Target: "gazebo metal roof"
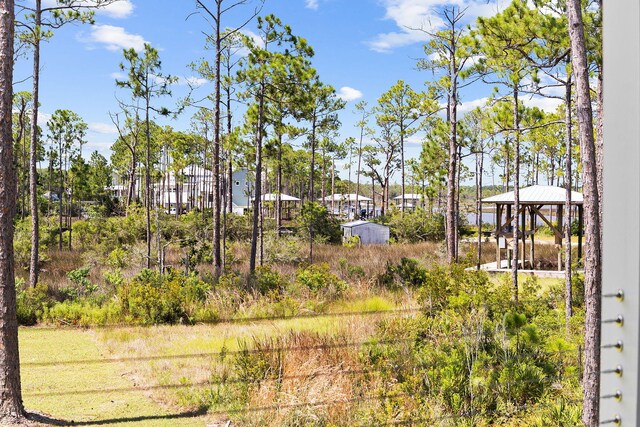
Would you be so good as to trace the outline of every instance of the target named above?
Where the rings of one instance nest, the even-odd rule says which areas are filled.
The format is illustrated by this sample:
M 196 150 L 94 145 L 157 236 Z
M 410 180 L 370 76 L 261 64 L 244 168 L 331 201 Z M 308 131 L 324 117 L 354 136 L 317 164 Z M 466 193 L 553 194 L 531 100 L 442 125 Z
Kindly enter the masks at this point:
M 407 200 L 420 200 L 424 197 L 422 195 L 413 193 L 408 193 L 404 195 L 404 199 Z M 400 195 L 393 198 L 395 200 L 399 200 L 403 199 L 402 195 Z
M 529 187 L 521 188 L 519 192 L 519 203 L 523 205 L 557 205 L 565 203 L 566 195 L 566 189 L 554 186 L 549 186 L 535 185 Z M 482 203 L 491 203 L 511 205 L 514 204 L 514 190 L 506 193 L 501 194 L 482 199 Z M 583 205 L 583 197 L 582 193 L 571 191 L 571 205 Z
M 355 192 L 350 194 L 335 194 L 327 196 L 323 199 L 323 198 L 317 199 L 324 202 L 338 201 L 345 202 L 355 202 L 356 198 Z M 357 196 L 359 202 L 373 201 L 372 199 L 361 195 Z

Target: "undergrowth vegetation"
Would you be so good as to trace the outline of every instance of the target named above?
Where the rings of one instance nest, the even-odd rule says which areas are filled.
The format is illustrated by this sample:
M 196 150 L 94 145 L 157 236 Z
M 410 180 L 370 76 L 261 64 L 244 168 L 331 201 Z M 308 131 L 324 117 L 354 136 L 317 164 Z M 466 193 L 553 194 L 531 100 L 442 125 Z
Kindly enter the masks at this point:
M 154 339 L 152 325 L 241 325 L 268 320 L 310 321 L 311 328 L 241 338 L 230 352 L 224 344 L 217 356 L 198 362 L 153 362 L 137 377 L 146 387 L 169 387 L 153 396 L 169 406 L 222 414 L 239 426 L 313 426 L 414 424 L 440 426 L 575 426 L 579 421 L 581 327 L 583 319 L 581 278 L 574 279 L 575 313 L 568 331 L 564 319 L 564 286 L 558 281 L 539 281 L 533 276 L 521 279 L 518 302 L 513 301 L 510 278 L 465 269 L 474 263 L 475 246 L 470 246 L 458 265 L 443 266 L 442 217 L 424 218 L 418 214 L 390 215 L 383 220 L 391 226 L 394 244 L 381 246 L 338 245 L 337 223 L 319 208 L 306 212 L 292 234 L 278 235 L 273 224 L 265 223 L 261 264 L 251 276 L 247 264 L 249 225 L 245 218 L 229 215 L 224 253 L 226 269 L 217 277 L 211 267 L 210 216 L 196 212 L 164 219 L 151 231 L 162 243 L 161 262 L 146 270 L 142 212 L 134 209 L 124 218 L 91 218 L 73 223 L 73 250 L 56 250 L 56 235 L 44 230 L 41 240 L 43 249 L 41 282 L 34 289 L 24 286 L 25 270 L 17 284 L 17 312 L 21 325 L 117 326 L 106 330 L 109 353 L 129 356 L 136 343 Z M 29 233 L 27 221 L 17 223 L 16 247 L 19 254 Z M 314 264 L 306 262 L 311 223 L 315 237 Z M 129 339 L 125 328 L 144 326 L 144 338 Z M 340 327 L 329 332 L 320 327 L 330 319 Z M 25 267 L 29 257 L 24 253 L 18 257 L 18 267 Z M 156 354 L 139 353 L 142 358 Z

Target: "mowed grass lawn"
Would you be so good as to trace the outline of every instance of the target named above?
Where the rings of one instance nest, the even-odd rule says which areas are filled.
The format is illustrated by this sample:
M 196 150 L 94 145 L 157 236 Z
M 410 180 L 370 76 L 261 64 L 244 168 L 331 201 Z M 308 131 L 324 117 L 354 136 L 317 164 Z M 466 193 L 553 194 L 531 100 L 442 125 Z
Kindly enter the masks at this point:
M 64 425 L 189 426 L 206 426 L 225 425 L 229 417 L 223 413 L 208 413 L 196 403 L 183 397 L 206 385 L 221 360 L 220 352 L 238 350 L 240 342 L 247 341 L 250 346 L 253 338 L 280 336 L 293 332 L 308 332 L 332 335 L 346 332 L 355 341 L 365 340 L 373 334 L 375 322 L 373 317 L 378 318 L 384 314 L 362 316 L 355 314 L 346 316 L 325 316 L 309 318 L 217 324 L 213 325 L 110 328 L 86 330 L 53 328 L 20 328 L 20 353 L 24 403 L 28 410 L 46 415 Z M 346 307 L 336 307 L 336 311 L 364 311 L 403 308 L 375 297 Z
M 169 426 L 206 425 L 205 417 L 194 418 L 192 414 L 172 410 L 156 402 L 146 392 L 136 389 L 135 384 L 126 374 L 126 368 L 121 362 L 108 362 L 109 355 L 104 352 L 97 343 L 95 332 L 72 329 L 21 328 L 19 332 L 23 397 L 27 410 L 43 414 L 61 422 L 58 424 L 94 425 Z

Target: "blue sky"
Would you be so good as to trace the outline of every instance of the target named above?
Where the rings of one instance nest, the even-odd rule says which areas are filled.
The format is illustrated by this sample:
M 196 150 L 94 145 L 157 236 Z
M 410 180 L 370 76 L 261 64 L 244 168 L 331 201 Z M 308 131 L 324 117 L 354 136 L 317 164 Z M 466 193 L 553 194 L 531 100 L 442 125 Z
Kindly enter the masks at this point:
M 164 100 L 163 104 L 171 108 L 186 91 L 186 81 L 196 78 L 187 64 L 211 53 L 204 51 L 204 32 L 209 31 L 207 23 L 195 13 L 195 2 L 191 0 L 123 0 L 96 14 L 95 25 L 70 25 L 58 30 L 53 38 L 42 46 L 41 63 L 41 126 L 56 109 L 70 109 L 79 114 L 90 126 L 85 153 L 97 150 L 108 157 L 110 147 L 117 135 L 108 113 L 117 111 L 115 79 L 118 74 L 123 48 L 133 47 L 140 50 L 146 41 L 159 50 L 164 72 L 179 77 L 181 82 L 173 87 L 173 98 Z M 491 16 L 508 3 L 504 0 L 266 0 L 261 15 L 272 13 L 291 26 L 295 34 L 306 38 L 316 52 L 312 62 L 324 82 L 331 84 L 348 103 L 340 116 L 343 124 L 341 131 L 342 138 L 358 135 L 354 105 L 360 100 L 366 100 L 370 106 L 399 79 L 403 79 L 418 91 L 433 77 L 430 72 L 416 70 L 416 60 L 424 56 L 422 46 L 426 41 L 424 33 L 409 28 L 438 28 L 438 7 L 453 4 L 468 8 L 466 14 L 468 22 L 473 22 L 477 16 Z M 491 91 L 490 87 L 476 85 L 462 92 L 462 111 L 481 105 Z M 226 26 L 235 26 L 251 15 L 252 7 L 239 8 L 222 23 Z M 187 110 L 176 120 L 160 120 L 178 130 L 188 130 L 193 110 Z M 30 76 L 31 58 L 20 59 L 16 67 L 16 82 Z M 528 102 L 551 110 L 558 104 L 554 100 L 534 99 Z M 419 135 L 406 147 L 407 157 L 419 154 Z M 201 95 L 212 89 L 211 83 L 204 83 L 198 90 Z M 29 81 L 16 86 L 16 90 L 31 90 Z M 253 23 L 246 27 L 246 31 L 254 30 Z

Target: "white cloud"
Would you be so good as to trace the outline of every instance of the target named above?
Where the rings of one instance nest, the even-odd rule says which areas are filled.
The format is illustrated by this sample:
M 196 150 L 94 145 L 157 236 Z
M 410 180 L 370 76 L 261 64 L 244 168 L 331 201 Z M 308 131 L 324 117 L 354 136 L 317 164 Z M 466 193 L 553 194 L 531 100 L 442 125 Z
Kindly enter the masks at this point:
M 114 72 L 110 74 L 110 77 L 115 80 L 123 80 L 127 79 L 127 75 L 121 72 Z
M 52 114 L 39 111 L 38 114 L 38 125 L 41 126 L 47 122 L 52 118 Z
M 110 135 L 111 134 L 117 134 L 117 129 L 115 125 L 111 124 L 95 122 L 88 124 L 88 129 L 93 132 L 100 134 Z
M 457 110 L 459 114 L 464 114 L 470 112 L 476 108 L 480 108 L 485 107 L 490 98 L 487 97 L 477 99 L 460 103 L 458 106 Z
M 210 81 L 206 79 L 193 76 L 188 76 L 190 77 L 180 77 L 177 82 L 178 85 L 190 86 L 195 87 L 199 87 L 209 82 Z
M 305 0 L 305 7 L 309 9 L 316 10 L 318 9 L 318 0 Z
M 537 107 L 546 112 L 554 112 L 559 105 L 562 104 L 562 100 L 553 98 L 549 98 L 538 96 L 525 96 L 520 98 L 523 104 L 528 107 Z M 463 115 L 471 111 L 476 108 L 484 108 L 490 100 L 490 98 L 486 97 L 481 98 L 469 101 L 463 102 L 459 105 L 457 110 L 460 115 Z
M 526 97 L 522 99 L 523 104 L 529 107 L 537 107 L 544 111 L 548 113 L 556 111 L 557 107 L 564 102 L 560 99 L 554 98 L 549 98 L 537 96 L 533 97 Z
M 115 18 L 125 18 L 129 16 L 133 13 L 134 7 L 130 0 L 120 0 L 105 7 L 106 8 L 99 9 L 98 13 L 99 13 Z
M 127 33 L 125 29 L 122 27 L 107 25 L 95 25 L 91 27 L 90 34 L 85 38 L 83 33 L 79 34 L 79 39 L 84 42 L 91 44 L 99 44 L 104 45 L 107 50 L 115 51 L 132 48 L 138 51 L 142 51 L 146 42 L 144 38 L 140 35 Z
M 362 92 L 356 89 L 350 87 L 344 86 L 346 87 L 341 87 L 339 91 L 337 93 L 338 98 L 339 98 L 345 101 L 351 101 L 356 100 L 362 97 L 363 96 Z
M 95 9 L 95 13 L 114 18 L 126 18 L 132 14 L 134 7 L 130 0 L 119 0 L 104 7 Z M 88 7 L 95 5 L 95 1 L 90 0 L 74 1 L 75 5 Z M 58 0 L 43 0 L 43 6 L 49 8 L 53 8 L 59 5 Z
M 473 22 L 479 16 L 491 16 L 504 9 L 507 4 L 507 0 L 495 0 L 490 3 L 486 0 L 380 0 L 386 10 L 384 19 L 393 21 L 398 26 L 398 31 L 378 34 L 375 38 L 368 43 L 371 49 L 378 52 L 390 52 L 395 48 L 426 41 L 428 37 L 421 29 L 428 31 L 437 31 L 444 28 L 444 22 L 438 11 L 445 6 L 456 6 L 465 10 L 465 23 Z

